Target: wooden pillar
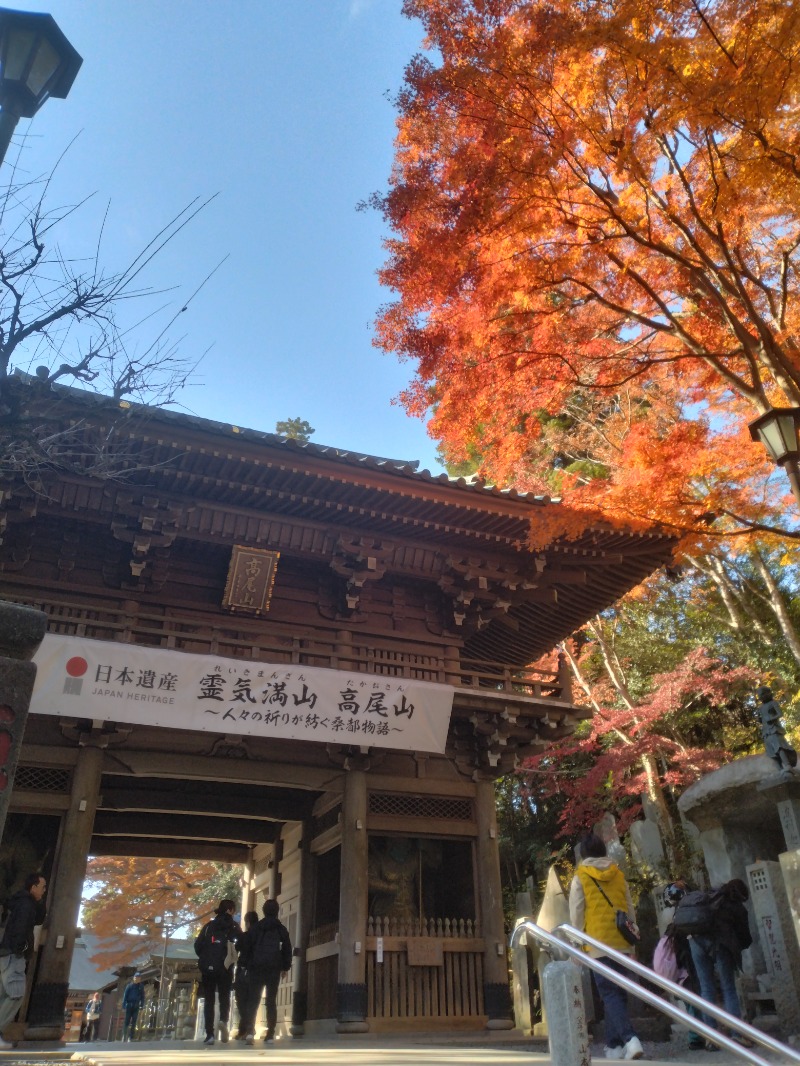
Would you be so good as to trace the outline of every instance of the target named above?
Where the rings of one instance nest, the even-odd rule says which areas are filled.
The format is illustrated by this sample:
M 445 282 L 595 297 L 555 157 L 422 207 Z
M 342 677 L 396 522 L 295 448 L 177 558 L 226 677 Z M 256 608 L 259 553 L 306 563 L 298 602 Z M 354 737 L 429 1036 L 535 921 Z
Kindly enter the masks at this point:
M 308 969 L 305 956 L 311 928 L 314 898 L 313 858 L 309 848 L 312 832 L 312 823 L 308 820 L 303 823 L 302 836 L 299 847 L 300 855 L 300 868 L 297 921 L 294 946 L 295 962 L 293 973 L 292 1015 L 290 1032 L 293 1037 L 303 1036 L 308 1007 Z
M 572 703 L 573 698 L 572 685 L 573 674 L 567 657 L 563 652 L 558 654 L 558 681 L 560 688 L 559 699 L 566 702 Z
M 277 837 L 272 847 L 272 854 L 269 866 L 268 898 L 277 899 L 280 893 L 280 863 L 282 859 L 283 851 L 283 844 L 282 837 L 283 825 L 281 824 Z
M 513 1029 L 513 1013 L 508 978 L 507 950 L 504 921 L 494 788 L 492 781 L 479 781 L 476 785 L 477 845 L 477 874 L 482 932 L 485 943 L 484 966 L 484 1004 L 489 1029 Z
M 48 618 L 43 612 L 0 600 L 0 839 L 3 833 L 37 669 L 31 659 L 44 636 Z
M 82 741 L 73 774 L 69 808 L 64 817 L 57 868 L 48 891 L 49 902 L 46 923 L 46 938 L 42 948 L 37 976 L 28 1008 L 25 1036 L 30 1039 L 59 1039 L 64 1029 L 64 1016 L 75 937 L 101 779 L 104 751 L 88 734 Z
M 334 650 L 334 660 L 332 664 L 333 668 L 346 671 L 352 669 L 352 634 L 350 630 L 341 630 L 336 632 L 336 642 Z
M 244 927 L 244 915 L 249 911 L 254 910 L 255 900 L 255 893 L 253 889 L 254 862 L 253 857 L 253 850 L 251 847 L 248 858 L 243 865 L 242 870 L 242 891 L 241 908 L 242 924 Z
M 346 775 L 342 809 L 342 826 L 339 931 L 339 961 L 337 995 L 337 1032 L 368 1032 L 365 941 L 367 921 L 368 887 L 368 851 L 366 826 L 367 814 L 367 792 L 366 773 L 361 770 L 349 770 Z

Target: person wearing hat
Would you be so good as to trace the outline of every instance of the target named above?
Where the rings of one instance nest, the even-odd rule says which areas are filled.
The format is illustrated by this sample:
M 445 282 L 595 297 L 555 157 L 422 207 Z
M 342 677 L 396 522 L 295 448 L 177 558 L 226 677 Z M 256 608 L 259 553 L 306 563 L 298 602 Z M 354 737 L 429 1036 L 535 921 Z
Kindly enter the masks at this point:
M 223 1043 L 228 1043 L 231 993 L 233 981 L 233 963 L 237 957 L 235 947 L 242 936 L 241 926 L 234 920 L 235 904 L 231 899 L 222 899 L 216 909 L 214 918 L 204 925 L 194 944 L 201 975 L 201 985 L 204 1002 L 205 1045 L 210 1046 L 215 1042 L 214 1024 L 217 998 L 219 1002 L 219 1036 Z
M 144 989 L 141 983 L 141 972 L 134 972 L 132 981 L 126 986 L 123 996 L 122 1005 L 125 1011 L 125 1016 L 123 1034 L 123 1041 L 130 1041 L 134 1040 L 139 1011 L 144 1003 Z

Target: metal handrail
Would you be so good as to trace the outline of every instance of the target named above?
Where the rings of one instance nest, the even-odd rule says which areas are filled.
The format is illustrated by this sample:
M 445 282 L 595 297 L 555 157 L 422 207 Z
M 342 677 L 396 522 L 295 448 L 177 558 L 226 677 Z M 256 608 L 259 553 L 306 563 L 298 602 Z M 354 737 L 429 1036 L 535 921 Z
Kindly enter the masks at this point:
M 728 1050 L 754 1066 L 774 1066 L 753 1051 L 743 1047 L 723 1033 L 633 981 L 628 977 L 605 965 L 565 939 L 594 948 L 631 972 L 701 1010 L 704 1014 L 721 1022 L 728 1028 L 746 1036 L 763 1047 L 779 1053 L 788 1061 L 800 1063 L 800 1055 L 791 1048 L 723 1010 L 680 985 L 661 976 L 632 958 L 567 924 L 560 925 L 552 933 L 529 921 L 523 921 L 514 929 L 510 942 L 512 949 L 521 932 L 526 931 L 559 954 L 568 956 L 582 965 L 599 973 L 656 1009 L 687 1026 L 715 1044 Z

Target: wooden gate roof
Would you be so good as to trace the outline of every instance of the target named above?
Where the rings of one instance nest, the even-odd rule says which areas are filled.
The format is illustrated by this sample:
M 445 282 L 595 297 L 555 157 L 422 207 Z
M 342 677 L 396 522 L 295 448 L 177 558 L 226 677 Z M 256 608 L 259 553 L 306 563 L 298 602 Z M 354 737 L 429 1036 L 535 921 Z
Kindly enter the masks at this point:
M 595 525 L 572 540 L 556 540 L 536 553 L 528 547 L 531 527 L 551 509 L 565 506 L 554 499 L 498 488 L 476 479 L 453 479 L 418 469 L 418 464 L 352 452 L 174 412 L 120 402 L 81 390 L 57 387 L 47 392 L 31 383 L 31 406 L 48 429 L 70 426 L 65 447 L 83 457 L 47 480 L 47 493 L 36 495 L 17 480 L 8 486 L 7 516 L 22 520 L 33 506 L 40 515 L 108 523 L 142 542 L 170 544 L 176 537 L 202 543 L 247 544 L 325 560 L 338 552 L 352 560 L 371 552 L 385 572 L 436 582 L 465 616 L 465 656 L 522 665 L 535 660 L 670 559 L 675 539 L 663 531 L 638 532 Z

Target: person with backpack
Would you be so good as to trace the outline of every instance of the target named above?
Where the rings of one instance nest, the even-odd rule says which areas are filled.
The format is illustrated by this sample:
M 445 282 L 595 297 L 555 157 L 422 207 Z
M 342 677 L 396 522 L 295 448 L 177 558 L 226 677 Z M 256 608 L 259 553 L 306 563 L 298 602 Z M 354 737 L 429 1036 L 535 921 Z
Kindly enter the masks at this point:
M 571 884 L 569 899 L 570 924 L 621 953 L 632 954 L 633 946 L 624 938 L 617 925 L 617 911 L 624 911 L 631 923 L 636 923 L 631 895 L 624 875 L 617 865 L 607 857 L 606 845 L 596 834 L 590 833 L 580 843 L 580 860 Z M 628 994 L 623 988 L 594 970 L 591 974 L 604 1006 L 605 1018 L 606 1057 L 630 1060 L 643 1058 L 643 1046 L 631 1023 L 628 1010 Z M 599 950 L 587 947 L 588 953 L 611 969 L 624 973 L 623 967 Z
M 235 903 L 229 899 L 222 899 L 216 909 L 215 917 L 205 924 L 193 944 L 201 974 L 201 988 L 204 1000 L 205 1045 L 212 1046 L 215 1041 L 214 1021 L 217 997 L 219 1001 L 219 1035 L 222 1043 L 228 1043 L 231 992 L 233 981 L 233 963 L 236 957 L 235 947 L 242 935 L 242 930 L 234 919 Z
M 654 951 L 652 966 L 655 972 L 694 993 L 699 995 L 700 989 L 691 955 L 688 936 L 679 930 L 673 921 L 667 925 L 664 934 L 659 940 Z M 685 881 L 676 881 L 667 885 L 663 893 L 663 898 L 665 910 L 677 908 L 689 889 Z M 688 1050 L 717 1050 L 716 1046 L 708 1042 L 691 1028 L 688 1032 Z M 677 998 L 692 1017 L 699 1017 L 700 1013 L 697 1007 Z
M 690 950 L 700 986 L 700 995 L 709 1002 L 715 1003 L 717 999 L 716 981 L 718 980 L 724 1009 L 736 1018 L 741 1018 L 742 1014 L 736 984 L 736 972 L 741 969 L 742 952 L 752 944 L 747 911 L 744 904 L 749 897 L 748 887 L 741 879 L 733 879 L 710 893 L 687 893 L 676 909 L 673 921 L 677 927 L 686 928 L 681 913 L 689 897 L 698 897 L 694 907 L 700 914 L 689 937 Z M 745 1047 L 752 1047 L 753 1043 L 748 1037 L 732 1032 L 730 1037 Z M 703 1019 L 712 1027 L 719 1028 L 715 1021 L 704 1015 Z M 707 920 L 704 925 L 701 920 L 703 904 L 707 910 Z
M 245 1040 L 247 1035 L 246 1020 L 249 988 L 248 977 L 248 968 L 254 944 L 255 931 L 259 918 L 257 911 L 248 911 L 244 916 L 244 931 L 237 945 L 238 957 L 233 986 L 234 996 L 237 1008 L 239 1020 L 239 1028 L 234 1037 L 235 1040 Z
M 264 917 L 254 929 L 253 945 L 248 964 L 248 994 L 247 1017 L 240 1027 L 246 1034 L 246 1044 L 253 1045 L 255 1037 L 255 1022 L 262 994 L 266 988 L 267 1030 L 264 1039 L 265 1043 L 273 1041 L 277 1022 L 277 993 L 281 977 L 291 969 L 292 947 L 288 931 L 278 918 L 279 905 L 276 899 L 267 899 L 262 907 Z

